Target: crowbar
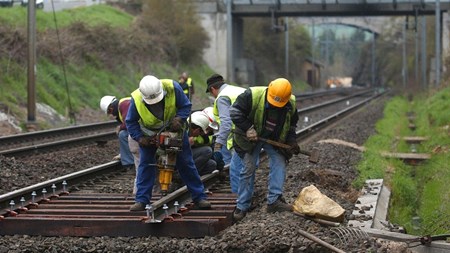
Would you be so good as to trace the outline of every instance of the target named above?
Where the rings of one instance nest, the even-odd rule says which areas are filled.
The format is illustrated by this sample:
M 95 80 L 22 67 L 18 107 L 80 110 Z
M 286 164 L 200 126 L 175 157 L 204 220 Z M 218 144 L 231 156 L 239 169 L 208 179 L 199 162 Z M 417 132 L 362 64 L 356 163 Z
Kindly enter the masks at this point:
M 304 150 L 300 148 L 300 153 L 305 155 L 309 157 L 309 162 L 316 163 L 318 162 L 319 158 L 319 152 L 317 148 L 313 148 L 312 151 L 310 151 Z M 284 143 L 279 142 L 272 140 L 264 138 L 257 136 L 258 140 L 262 141 L 275 146 L 286 149 L 292 149 L 292 147 L 291 146 Z

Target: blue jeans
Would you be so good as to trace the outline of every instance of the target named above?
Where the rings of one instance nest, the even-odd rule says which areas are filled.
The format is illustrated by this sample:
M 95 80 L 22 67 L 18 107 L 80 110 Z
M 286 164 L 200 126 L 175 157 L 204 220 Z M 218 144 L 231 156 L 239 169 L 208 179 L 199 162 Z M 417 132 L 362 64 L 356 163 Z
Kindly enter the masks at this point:
M 130 150 L 128 140 L 128 135 L 129 135 L 127 130 L 121 130 L 118 135 L 119 141 L 120 156 L 121 164 L 124 166 L 134 165 L 134 158 Z
M 181 152 L 177 153 L 177 158 L 175 168 L 178 172 L 182 180 L 186 185 L 194 202 L 198 202 L 199 200 L 206 199 L 206 195 L 204 192 L 204 187 L 194 163 L 190 146 L 187 134 L 187 132 L 184 132 Z M 137 189 L 135 199 L 136 202 L 147 204 L 151 203 L 152 191 L 154 185 L 156 174 L 156 158 L 155 156 L 157 148 L 155 147 L 144 147 L 140 146 L 139 150 L 140 160 L 136 178 L 136 185 Z
M 231 150 L 228 150 L 226 146 L 225 144 L 224 147 L 223 145 L 220 151 L 221 152 L 223 156 L 223 160 L 225 164 L 226 165 L 230 164 L 232 158 L 232 154 Z
M 236 153 L 233 148 L 232 153 L 232 154 L 229 171 L 230 180 L 230 184 L 232 193 L 238 193 L 239 181 L 239 176 L 242 169 L 244 165 L 243 164 L 242 160 L 237 153 Z
M 247 211 L 250 207 L 254 189 L 255 172 L 258 164 L 260 151 L 263 147 L 269 158 L 269 168 L 270 170 L 268 180 L 268 188 L 267 203 L 272 204 L 282 195 L 285 178 L 286 166 L 285 158 L 273 148 L 273 146 L 267 143 L 259 141 L 251 153 L 245 153 L 244 157 L 242 160 L 244 166 L 240 173 L 239 182 L 239 186 L 237 204 L 237 208 L 243 211 Z

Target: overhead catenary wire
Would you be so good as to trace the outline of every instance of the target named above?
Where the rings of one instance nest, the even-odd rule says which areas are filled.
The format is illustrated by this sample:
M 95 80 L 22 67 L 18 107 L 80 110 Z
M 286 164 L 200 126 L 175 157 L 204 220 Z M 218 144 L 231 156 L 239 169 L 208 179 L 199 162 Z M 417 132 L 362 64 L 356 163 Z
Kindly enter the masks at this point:
M 54 20 L 56 33 L 58 42 L 60 58 L 61 58 L 61 67 L 63 72 L 64 82 L 65 84 L 68 101 L 69 113 L 70 123 L 76 125 L 76 119 L 75 114 L 72 107 L 70 93 L 68 84 L 67 80 L 65 64 L 64 58 L 62 52 L 62 47 L 59 32 L 54 5 L 54 1 L 52 0 L 51 0 L 53 16 Z

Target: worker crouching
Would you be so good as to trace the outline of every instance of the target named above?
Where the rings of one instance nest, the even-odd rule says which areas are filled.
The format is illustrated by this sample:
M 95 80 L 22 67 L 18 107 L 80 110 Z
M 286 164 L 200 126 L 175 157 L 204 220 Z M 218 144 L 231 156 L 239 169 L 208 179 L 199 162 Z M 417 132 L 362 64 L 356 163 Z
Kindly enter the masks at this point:
M 263 148 L 269 158 L 269 176 L 267 200 L 267 212 L 292 211 L 292 205 L 287 204 L 282 196 L 286 172 L 286 165 L 292 154 L 299 152 L 299 147 L 296 141 L 296 135 L 295 131 L 298 118 L 295 101 L 295 97 L 291 93 L 292 88 L 290 83 L 287 79 L 279 78 L 272 81 L 268 87 L 251 87 L 241 94 L 237 98 L 230 110 L 230 115 L 232 120 L 235 125 L 234 144 L 236 151 L 242 159 L 244 166 L 239 175 L 239 181 L 237 207 L 233 215 L 236 221 L 243 219 L 250 207 L 254 189 L 255 173 L 260 152 Z M 258 139 L 259 137 L 289 144 L 293 148 L 288 150 L 280 150 L 268 143 Z

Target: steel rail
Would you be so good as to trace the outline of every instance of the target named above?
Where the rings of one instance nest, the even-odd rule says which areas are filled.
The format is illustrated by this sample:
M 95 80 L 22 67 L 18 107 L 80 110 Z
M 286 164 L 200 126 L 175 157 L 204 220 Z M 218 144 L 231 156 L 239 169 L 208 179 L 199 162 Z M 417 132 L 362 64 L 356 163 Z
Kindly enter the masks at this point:
M 33 154 L 37 154 L 54 150 L 64 148 L 96 142 L 101 143 L 115 138 L 115 132 L 113 131 L 106 132 L 79 137 L 58 141 L 42 143 L 43 144 L 37 144 L 4 150 L 0 150 L 0 155 L 7 156 L 21 156 Z M 0 142 L 6 140 L 6 143 L 17 143 L 23 141 L 34 139 L 43 139 L 48 136 L 53 136 L 76 132 L 93 132 L 92 127 L 94 131 L 99 129 L 110 128 L 113 124 L 117 126 L 117 122 L 112 121 L 105 123 L 100 123 L 71 127 L 35 132 L 25 134 L 15 135 L 0 138 Z M 323 107 L 338 103 L 342 101 L 367 94 L 373 92 L 373 89 L 356 92 L 355 94 L 332 100 L 302 109 L 297 112 L 304 113 L 322 108 Z M 334 94 L 343 91 L 335 90 L 326 94 Z M 317 92 L 322 96 L 326 92 Z
M 211 210 L 196 210 L 192 203 L 186 186 L 180 188 L 174 192 L 164 196 L 153 196 L 151 208 L 153 215 L 150 215 L 150 208 L 145 212 L 131 212 L 127 209 L 133 202 L 131 194 L 83 193 L 70 193 L 63 189 L 47 198 L 44 194 L 40 194 L 40 200 L 28 204 L 26 208 L 10 206 L 4 209 L 0 218 L 0 234 L 19 234 L 61 236 L 144 236 L 150 235 L 180 237 L 202 237 L 216 234 L 233 223 L 232 218 L 232 213 L 235 207 L 235 195 L 217 190 L 214 188 L 219 178 L 218 174 L 210 174 L 202 177 L 205 187 L 210 189 L 209 198 L 213 205 Z M 336 121 L 381 94 L 376 94 L 337 113 L 296 132 L 298 138 L 303 137 L 312 132 L 317 132 L 328 123 Z M 0 196 L 3 206 L 8 205 L 8 201 L 14 199 L 17 204 L 19 199 L 29 190 L 37 191 L 43 187 L 48 187 L 61 181 L 64 177 L 60 177 L 31 187 Z M 175 201 L 188 204 L 184 207 L 176 210 Z M 87 179 L 82 177 L 77 181 L 75 177 L 70 179 L 71 182 L 82 182 Z M 89 169 L 75 174 L 88 176 Z M 92 170 L 100 170 L 100 166 L 96 166 Z M 110 163 L 119 166 L 118 161 Z M 34 207 L 37 202 L 38 208 Z
M 316 110 L 323 107 L 331 105 L 347 100 L 364 95 L 373 94 L 374 92 L 374 90 L 363 90 L 365 91 L 358 92 L 354 94 L 349 95 L 344 97 L 331 100 L 318 104 L 303 108 L 302 108 L 299 110 L 298 111 L 299 115 L 301 113 L 305 113 L 311 111 Z
M 0 137 L 0 142 L 1 146 L 10 146 L 14 144 L 18 144 L 22 143 L 31 142 L 48 138 L 54 138 L 57 136 L 64 136 L 80 134 L 90 132 L 96 132 L 100 131 L 104 132 L 104 129 L 112 130 L 118 124 L 117 121 L 109 121 L 105 122 L 100 122 L 96 123 L 73 126 L 53 129 L 18 134 L 5 136 Z
M 27 156 L 33 154 L 41 153 L 56 149 L 60 150 L 62 148 L 72 147 L 80 145 L 84 145 L 90 143 L 94 143 L 101 144 L 105 142 L 116 138 L 116 133 L 113 131 L 108 132 L 79 137 L 52 142 L 48 142 L 46 143 L 27 146 L 5 150 L 0 151 L 0 155 L 7 156 Z
M 0 213 L 4 212 L 9 210 L 11 201 L 17 204 L 21 203 L 20 199 L 23 197 L 25 202 L 29 203 L 28 202 L 32 200 L 31 192 L 36 192 L 35 200 L 43 198 L 42 190 L 47 189 L 49 193 L 48 196 L 54 194 L 52 191 L 52 186 L 54 185 L 60 188 L 55 189 L 55 194 L 60 194 L 67 191 L 64 186 L 63 182 L 73 185 L 83 182 L 87 179 L 93 178 L 93 177 L 114 171 L 116 171 L 121 168 L 120 161 L 112 161 L 107 163 L 96 166 L 83 170 L 72 173 L 23 188 L 1 195 L 0 196 Z
M 314 133 L 325 127 L 325 126 L 334 122 L 346 115 L 358 109 L 363 105 L 384 94 L 385 93 L 381 92 L 375 94 L 368 98 L 352 105 L 334 114 L 320 120 L 312 124 L 307 127 L 300 129 L 296 131 L 297 138 L 305 138 Z

